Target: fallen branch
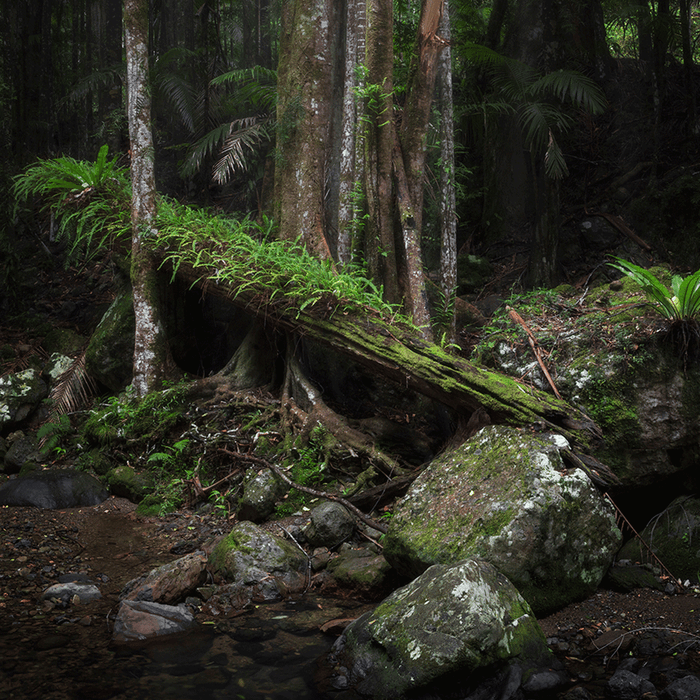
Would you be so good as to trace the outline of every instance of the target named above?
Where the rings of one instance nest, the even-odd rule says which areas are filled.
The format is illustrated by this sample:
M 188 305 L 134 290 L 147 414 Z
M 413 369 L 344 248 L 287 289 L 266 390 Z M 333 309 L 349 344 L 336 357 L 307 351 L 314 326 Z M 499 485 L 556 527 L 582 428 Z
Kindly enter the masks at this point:
M 508 306 L 507 305 L 506 309 L 511 319 L 522 326 L 525 331 L 538 363 L 555 395 L 558 399 L 563 400 L 553 380 L 542 359 L 538 344 L 533 334 L 520 315 L 515 310 Z

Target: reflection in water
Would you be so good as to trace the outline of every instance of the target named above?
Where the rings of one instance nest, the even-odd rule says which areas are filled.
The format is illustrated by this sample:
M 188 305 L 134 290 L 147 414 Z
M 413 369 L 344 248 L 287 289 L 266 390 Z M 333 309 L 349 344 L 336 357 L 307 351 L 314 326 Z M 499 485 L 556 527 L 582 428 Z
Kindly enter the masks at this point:
M 261 606 L 241 616 L 202 625 L 198 631 L 182 636 L 162 637 L 153 641 L 116 647 L 113 671 L 121 676 L 119 686 L 125 696 L 158 700 L 219 700 L 237 698 L 241 700 L 318 700 L 325 696 L 316 687 L 314 680 L 319 662 L 330 650 L 335 638 L 319 631 L 320 626 L 329 619 L 355 617 L 356 603 L 306 598 L 304 600 Z

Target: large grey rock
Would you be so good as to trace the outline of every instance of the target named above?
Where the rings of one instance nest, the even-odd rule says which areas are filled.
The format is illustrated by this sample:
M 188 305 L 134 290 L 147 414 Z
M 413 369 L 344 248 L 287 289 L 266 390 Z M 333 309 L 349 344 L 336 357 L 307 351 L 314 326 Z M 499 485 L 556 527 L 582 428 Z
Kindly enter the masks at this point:
M 337 688 L 353 688 L 364 696 L 398 699 L 418 690 L 439 691 L 442 684 L 448 684 L 458 678 L 465 681 L 475 672 L 501 662 L 516 662 L 525 668 L 527 676 L 534 668 L 550 665 L 552 658 L 541 630 L 528 605 L 509 581 L 491 565 L 481 560 L 469 559 L 448 567 L 439 565 L 433 566 L 410 583 L 394 592 L 374 609 L 351 623 L 333 647 L 331 659 L 338 671 L 333 685 Z
M 81 604 L 85 604 L 102 598 L 101 592 L 97 586 L 91 583 L 79 582 L 71 581 L 73 582 L 58 583 L 52 585 L 44 591 L 41 597 L 45 600 L 59 601 L 63 603 L 71 602 Z
M 309 522 L 304 529 L 304 534 L 309 545 L 313 547 L 325 546 L 331 549 L 349 538 L 355 530 L 355 521 L 348 509 L 338 503 L 330 501 L 325 501 L 311 510 Z
M 4 471 L 11 474 L 20 472 L 23 466 L 29 462 L 35 467 L 42 458 L 42 454 L 35 434 L 25 434 L 21 431 L 18 431 L 14 434 L 3 460 Z
M 248 589 L 252 597 L 259 600 L 270 600 L 282 598 L 289 594 L 302 591 L 307 587 L 310 567 L 308 558 L 297 546 L 264 530 L 252 523 L 244 521 L 238 524 L 216 545 L 209 558 L 209 565 L 214 572 L 233 584 Z M 241 594 L 241 599 L 246 598 L 245 594 Z
M 84 472 L 67 470 L 52 470 L 36 471 L 26 476 L 16 478 L 0 485 L 0 505 L 15 506 L 31 506 L 48 509 L 58 509 L 85 506 L 94 506 L 103 502 L 109 494 L 102 484 L 92 476 Z
M 488 560 L 511 580 L 539 616 L 591 594 L 602 580 L 622 541 L 612 509 L 581 470 L 565 468 L 559 450 L 566 442 L 561 436 L 541 436 L 504 426 L 488 426 L 461 446 L 442 455 L 423 471 L 396 509 L 384 541 L 384 557 L 401 573 L 414 577 L 435 563 L 449 564 L 471 556 Z
M 262 522 L 274 512 L 277 502 L 288 492 L 289 488 L 271 469 L 263 469 L 258 472 L 250 470 L 246 476 L 243 486 L 243 492 L 238 505 L 237 513 L 239 520 L 246 520 L 257 523 Z
M 184 600 L 187 595 L 204 583 L 207 577 L 206 567 L 207 561 L 205 555 L 201 552 L 195 552 L 158 567 L 150 572 L 127 583 L 120 594 L 120 600 L 138 600 L 168 604 L 178 603 Z
M 43 379 L 39 370 L 30 368 L 13 374 L 8 374 L 0 378 L 0 432 L 22 422 L 39 406 L 41 402 L 48 394 L 48 389 L 46 383 Z
M 113 634 L 113 640 L 117 642 L 128 642 L 144 640 L 149 638 L 189 631 L 196 623 L 194 617 L 184 605 L 172 606 L 152 602 L 124 600 L 121 604 L 114 623 Z

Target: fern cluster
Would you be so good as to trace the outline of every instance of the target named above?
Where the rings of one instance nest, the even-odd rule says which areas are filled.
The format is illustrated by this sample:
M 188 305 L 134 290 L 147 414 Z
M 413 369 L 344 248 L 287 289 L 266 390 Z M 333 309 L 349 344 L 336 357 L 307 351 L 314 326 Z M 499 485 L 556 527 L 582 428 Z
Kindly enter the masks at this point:
M 14 179 L 13 192 L 17 202 L 22 204 L 34 198 L 40 198 L 43 210 L 49 210 L 56 224 L 55 235 L 58 240 L 65 238 L 70 242 L 66 266 L 82 257 L 89 259 L 115 244 L 117 240 L 130 237 L 130 225 L 129 211 L 130 187 L 126 169 L 117 165 L 117 157 L 108 161 L 106 144 L 100 150 L 96 162 L 80 161 L 67 157 L 38 161 Z
M 302 244 L 275 240 L 273 236 L 274 222 L 265 216 L 260 223 L 247 218 L 240 220 L 227 219 L 166 200 L 160 203 L 158 221 L 159 234 L 158 246 L 165 254 L 165 262 L 172 266 L 174 276 L 183 264 L 201 273 L 203 279 L 230 285 L 235 296 L 249 290 L 269 301 L 277 301 L 296 309 L 297 314 L 316 306 L 322 306 L 326 314 L 368 307 L 388 315 L 395 315 L 397 310 L 382 299 L 382 292 L 356 268 L 346 267 L 339 272 L 331 261 L 320 261 L 310 254 Z
M 396 316 L 397 309 L 383 301 L 382 291 L 362 275 L 359 267 L 347 266 L 338 271 L 331 261 L 320 261 L 311 255 L 301 243 L 274 240 L 274 222 L 266 216 L 258 223 L 247 217 L 241 219 L 226 218 L 161 196 L 155 225 L 159 235 L 152 242 L 176 274 L 181 265 L 189 266 L 207 280 L 219 283 L 230 283 L 235 295 L 251 290 L 263 300 L 282 303 L 300 313 L 313 307 L 322 308 L 324 314 L 369 307 L 389 316 Z M 129 211 L 130 189 L 124 170 L 116 166 L 115 159 L 108 161 L 106 145 L 94 165 L 68 158 L 40 161 L 15 179 L 15 195 L 22 202 L 39 195 L 44 206 L 55 214 L 59 235 L 70 239 L 70 262 L 80 253 L 91 255 L 111 249 L 119 239 L 128 240 L 131 228 Z
M 653 308 L 665 318 L 673 322 L 694 321 L 700 317 L 700 270 L 684 278 L 678 275 L 673 276 L 670 289 L 659 281 L 657 277 L 650 271 L 620 258 L 614 258 L 615 262 L 609 264 L 636 282 L 645 293 Z

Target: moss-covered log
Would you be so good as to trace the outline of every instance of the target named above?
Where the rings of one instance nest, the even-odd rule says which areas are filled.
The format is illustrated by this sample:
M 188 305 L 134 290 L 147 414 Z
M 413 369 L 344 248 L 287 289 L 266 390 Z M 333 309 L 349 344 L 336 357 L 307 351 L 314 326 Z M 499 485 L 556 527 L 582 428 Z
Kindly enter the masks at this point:
M 566 402 L 505 375 L 484 368 L 449 354 L 437 346 L 423 340 L 416 329 L 405 323 L 391 323 L 370 309 L 357 313 L 338 310 L 335 304 L 316 304 L 308 311 L 301 311 L 296 307 L 252 287 L 237 289 L 231 285 L 215 284 L 205 280 L 200 269 L 195 270 L 183 264 L 178 268 L 177 275 L 192 284 L 202 287 L 204 292 L 229 299 L 231 303 L 264 318 L 266 323 L 330 347 L 377 374 L 440 402 L 457 412 L 465 423 L 481 409 L 489 415 L 486 422 L 525 425 L 557 430 L 582 447 L 589 447 L 601 434 L 590 418 Z

